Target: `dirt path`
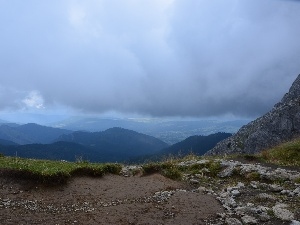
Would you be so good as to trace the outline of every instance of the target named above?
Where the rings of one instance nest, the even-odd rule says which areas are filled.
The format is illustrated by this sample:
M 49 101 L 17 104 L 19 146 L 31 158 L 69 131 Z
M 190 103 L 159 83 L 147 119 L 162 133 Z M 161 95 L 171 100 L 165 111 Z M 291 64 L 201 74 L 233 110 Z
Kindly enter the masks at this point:
M 56 187 L 45 187 L 23 180 L 19 180 L 0 177 L 0 224 L 4 225 L 9 224 L 101 224 L 112 224 L 116 225 L 123 224 L 210 224 L 209 219 L 215 218 L 217 213 L 223 212 L 223 209 L 218 201 L 211 196 L 190 191 L 184 183 L 171 180 L 157 174 L 149 176 L 141 176 L 127 177 L 111 175 L 100 178 L 77 177 L 71 180 L 67 185 Z

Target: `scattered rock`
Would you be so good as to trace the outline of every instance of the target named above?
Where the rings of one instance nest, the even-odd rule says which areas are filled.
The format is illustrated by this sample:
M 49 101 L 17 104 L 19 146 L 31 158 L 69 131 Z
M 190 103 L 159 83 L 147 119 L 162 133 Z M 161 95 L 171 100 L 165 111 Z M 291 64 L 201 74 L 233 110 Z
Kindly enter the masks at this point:
M 244 216 L 241 218 L 243 223 L 246 224 L 257 224 L 257 221 L 254 217 L 246 215 L 247 216 Z
M 293 192 L 294 194 L 300 197 L 300 187 L 297 187 Z
M 232 190 L 231 192 L 232 196 L 237 197 L 235 196 L 240 196 L 241 195 L 240 191 L 236 190 Z
M 194 179 L 190 179 L 190 183 L 196 185 L 200 183 L 198 180 Z
M 282 220 L 289 221 L 294 220 L 294 214 L 287 209 L 287 205 L 285 204 L 277 204 L 272 208 L 274 213 L 276 217 L 280 218 Z
M 269 186 L 270 190 L 270 191 L 275 192 L 281 192 L 283 189 L 284 188 L 276 184 L 273 184 Z
M 242 225 L 242 222 L 235 218 L 228 218 L 225 220 L 226 224 L 231 225 Z
M 219 173 L 218 176 L 222 178 L 228 177 L 232 175 L 235 168 L 235 165 L 233 164 L 231 165 L 230 165 Z
M 269 221 L 271 218 L 267 213 L 264 212 L 260 214 L 259 213 L 258 217 L 260 221 L 265 222 Z
M 197 190 L 197 192 L 202 193 L 204 193 L 208 190 L 204 187 L 199 187 Z
M 264 201 L 276 201 L 276 198 L 269 194 L 265 193 L 260 193 L 257 197 L 259 200 Z

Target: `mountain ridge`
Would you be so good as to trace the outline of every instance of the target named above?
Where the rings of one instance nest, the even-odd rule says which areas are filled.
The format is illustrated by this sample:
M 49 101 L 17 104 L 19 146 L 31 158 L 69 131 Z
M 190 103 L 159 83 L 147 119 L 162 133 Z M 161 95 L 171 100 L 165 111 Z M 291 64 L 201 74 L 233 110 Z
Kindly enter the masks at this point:
M 10 126 L 10 124 L 4 124 L 0 125 L 0 139 L 2 139 L 14 142 L 21 145 L 28 144 L 38 143 L 43 144 L 48 144 L 52 143 L 56 139 L 63 134 L 67 134 L 73 132 L 68 130 L 58 128 L 54 128 L 40 125 L 33 123 L 29 123 L 27 124 L 16 126 L 17 125 Z
M 219 142 L 232 135 L 232 134 L 229 133 L 219 132 L 217 133 L 208 135 L 208 136 L 201 135 L 197 135 L 191 136 L 182 141 L 175 144 L 162 150 L 160 153 L 161 154 L 167 155 L 168 154 L 185 156 L 191 153 L 198 155 L 202 155 L 212 148 Z
M 111 128 L 104 131 L 96 132 L 88 132 L 80 131 L 74 132 L 70 134 L 59 137 L 56 141 L 65 141 L 72 142 L 84 145 L 96 149 L 110 149 L 111 152 L 115 152 L 116 148 L 118 153 L 125 152 L 131 153 L 134 156 L 143 155 L 156 152 L 168 146 L 166 143 L 154 137 L 134 131 L 122 128 L 116 127 L 115 128 Z
M 269 112 L 244 126 L 235 134 L 233 136 L 226 139 L 217 144 L 214 148 L 207 152 L 206 155 L 213 155 L 239 153 L 256 153 L 274 146 L 300 136 L 300 76 L 299 74 L 288 91 L 283 97 Z
M 21 157 L 30 158 L 75 161 L 79 158 L 93 162 L 124 162 L 134 157 L 141 156 L 139 155 L 153 154 L 169 145 L 160 140 L 150 136 L 133 131 L 120 128 L 112 128 L 102 132 L 87 132 L 79 131 L 68 134 L 64 134 L 53 143 L 49 144 L 31 144 L 12 146 L 5 145 L 0 145 L 0 153 L 9 156 L 15 156 L 16 154 Z

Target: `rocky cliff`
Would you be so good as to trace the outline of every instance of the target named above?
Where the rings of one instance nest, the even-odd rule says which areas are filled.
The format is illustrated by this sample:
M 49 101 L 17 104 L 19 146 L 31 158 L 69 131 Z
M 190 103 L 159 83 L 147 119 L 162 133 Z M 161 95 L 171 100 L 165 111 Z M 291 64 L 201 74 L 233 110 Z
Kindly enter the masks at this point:
M 211 150 L 206 153 L 206 155 L 215 155 L 219 154 L 221 155 L 235 153 L 255 153 L 300 136 L 300 74 L 293 83 L 288 93 L 286 93 L 280 102 L 276 104 L 270 112 L 242 127 L 235 135 L 220 142 Z

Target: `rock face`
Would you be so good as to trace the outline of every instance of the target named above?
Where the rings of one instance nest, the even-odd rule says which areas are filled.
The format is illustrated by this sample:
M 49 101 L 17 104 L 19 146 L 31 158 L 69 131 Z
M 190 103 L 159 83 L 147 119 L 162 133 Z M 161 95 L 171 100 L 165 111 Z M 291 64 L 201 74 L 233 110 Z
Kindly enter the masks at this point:
M 300 136 L 300 74 L 293 83 L 288 93 L 286 93 L 280 102 L 276 104 L 270 112 L 244 126 L 234 135 L 220 142 L 212 149 L 205 154 L 208 155 L 215 155 L 219 154 L 221 155 L 235 153 L 256 153 L 292 139 Z

